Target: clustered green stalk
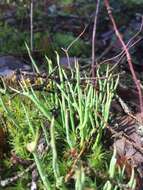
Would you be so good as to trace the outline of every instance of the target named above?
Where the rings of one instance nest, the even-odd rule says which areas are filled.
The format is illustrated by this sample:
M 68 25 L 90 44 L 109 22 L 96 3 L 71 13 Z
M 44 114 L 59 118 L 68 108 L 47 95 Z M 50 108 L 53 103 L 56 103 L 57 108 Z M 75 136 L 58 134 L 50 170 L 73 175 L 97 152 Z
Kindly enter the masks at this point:
M 110 116 L 110 107 L 120 77 L 113 79 L 112 75 L 109 71 L 109 67 L 107 66 L 104 74 L 105 80 L 101 79 L 101 67 L 97 71 L 97 89 L 92 85 L 92 81 L 87 78 L 89 78 L 87 74 L 80 71 L 78 62 L 75 63 L 75 68 L 71 71 L 67 71 L 60 66 L 60 59 L 57 53 L 57 66 L 53 67 L 52 62 L 46 57 L 48 66 L 47 76 L 52 76 L 53 80 L 51 82 L 51 88 L 54 93 L 46 92 L 38 92 L 34 90 L 32 86 L 28 86 L 24 80 L 20 83 L 21 90 L 10 88 L 15 92 L 21 96 L 26 98 L 30 101 L 41 118 L 39 124 L 34 126 L 34 120 L 31 116 L 31 113 L 27 105 L 22 102 L 22 107 L 26 120 L 26 128 L 30 134 L 27 139 L 29 140 L 25 142 L 31 155 L 33 155 L 33 159 L 36 164 L 44 189 L 48 190 L 57 188 L 60 189 L 70 189 L 65 180 L 64 180 L 74 160 L 77 159 L 77 163 L 75 164 L 73 176 L 74 182 L 74 188 L 77 190 L 81 190 L 87 187 L 88 182 L 87 177 L 83 163 L 82 158 L 78 155 L 85 145 L 91 143 L 88 150 L 91 155 L 84 158 L 86 159 L 87 165 L 91 163 L 92 167 L 96 170 L 100 164 L 96 164 L 97 161 L 93 159 L 98 157 L 99 161 L 103 158 L 101 138 Z M 101 182 L 100 186 L 105 190 L 114 189 L 114 190 L 119 188 L 120 184 L 124 182 L 124 169 L 120 168 L 116 169 L 116 151 L 114 148 L 114 152 L 110 162 L 110 165 L 107 172 L 109 176 L 109 180 Z M 0 96 L 0 104 L 8 119 L 20 130 L 21 125 L 15 118 L 10 109 L 6 107 L 2 96 Z M 46 145 L 48 148 L 48 152 L 45 152 L 41 158 L 37 151 L 38 142 L 39 144 L 40 133 L 42 133 L 45 139 Z M 133 170 L 130 180 L 126 186 L 133 188 L 135 187 L 134 172 Z M 40 72 L 31 55 L 28 47 L 27 47 L 33 66 L 38 74 Z M 74 155 L 73 157 L 69 154 L 70 150 L 75 150 L 77 156 Z M 113 178 L 118 181 L 117 185 L 111 183 Z M 95 180 L 93 187 L 97 190 L 97 181 Z M 57 109 L 57 114 L 52 113 L 52 108 Z M 58 80 L 54 80 L 54 76 L 57 76 Z M 66 159 L 65 152 L 69 155 Z M 49 126 L 46 128 L 45 123 Z M 48 160 L 48 164 L 44 163 Z M 94 179 L 98 178 L 96 175 Z M 94 168 L 95 164 L 97 168 Z

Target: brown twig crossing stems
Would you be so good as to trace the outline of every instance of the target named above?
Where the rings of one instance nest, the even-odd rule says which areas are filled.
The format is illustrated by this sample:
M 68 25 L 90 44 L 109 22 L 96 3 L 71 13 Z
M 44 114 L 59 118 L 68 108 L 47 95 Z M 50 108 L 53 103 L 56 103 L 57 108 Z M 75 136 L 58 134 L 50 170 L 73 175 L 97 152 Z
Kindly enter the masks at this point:
M 110 19 L 113 25 L 114 30 L 117 37 L 122 45 L 123 49 L 125 52 L 127 59 L 128 64 L 133 78 L 135 84 L 138 92 L 140 105 L 140 110 L 143 116 L 143 105 L 142 94 L 140 85 L 140 81 L 137 78 L 135 72 L 133 68 L 132 62 L 130 54 L 128 50 L 128 48 L 123 40 L 121 35 L 118 30 L 117 26 L 112 14 L 111 8 L 109 4 L 109 0 L 104 0 L 105 5 Z

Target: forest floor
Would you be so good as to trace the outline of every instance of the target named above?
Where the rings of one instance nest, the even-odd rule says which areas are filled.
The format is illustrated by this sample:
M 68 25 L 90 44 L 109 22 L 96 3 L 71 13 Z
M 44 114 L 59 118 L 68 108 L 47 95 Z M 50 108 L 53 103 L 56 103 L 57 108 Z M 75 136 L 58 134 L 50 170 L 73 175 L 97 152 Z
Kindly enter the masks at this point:
M 96 19 L 95 13 L 97 10 L 94 1 L 85 2 L 80 0 L 75 2 L 64 4 L 53 1 L 45 1 L 47 4 L 39 3 L 35 4 L 33 18 L 29 16 L 30 10 L 29 6 L 25 7 L 21 6 L 0 4 L 0 49 L 1 53 L 0 58 L 0 74 L 1 78 L 0 99 L 0 118 L 1 122 L 0 135 L 0 188 L 8 190 L 28 189 L 35 190 L 50 189 L 103 190 L 116 189 L 123 190 L 130 189 L 139 190 L 143 188 L 142 184 L 143 170 L 143 151 L 142 146 L 143 142 L 143 79 L 142 75 L 143 71 L 142 54 L 143 46 L 142 44 L 143 18 L 141 14 L 142 5 L 128 6 L 122 3 L 117 4 L 112 2 L 112 17 L 106 9 L 106 6 L 101 6 L 98 12 L 98 17 L 96 25 L 95 43 L 93 37 L 94 24 Z M 93 50 L 95 47 L 95 52 L 93 61 Z M 92 66 L 96 62 L 96 69 Z M 116 25 L 113 25 L 114 20 Z

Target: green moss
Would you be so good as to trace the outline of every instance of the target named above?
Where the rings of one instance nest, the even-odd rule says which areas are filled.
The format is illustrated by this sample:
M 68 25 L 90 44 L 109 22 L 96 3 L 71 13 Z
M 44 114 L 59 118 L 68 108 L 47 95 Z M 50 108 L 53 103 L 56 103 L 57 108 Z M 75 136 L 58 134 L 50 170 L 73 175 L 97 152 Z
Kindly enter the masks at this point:
M 64 49 L 68 48 L 68 47 L 76 38 L 70 33 L 67 34 L 63 33 L 58 33 L 53 37 L 54 39 L 55 50 L 56 48 L 58 52 L 60 50 L 61 52 L 61 48 L 66 48 Z M 83 41 L 82 39 L 78 39 L 72 46 L 69 50 L 68 52 L 70 56 L 82 56 L 82 54 L 84 54 L 88 55 L 88 54 L 90 50 L 90 46 Z
M 66 5 L 74 3 L 73 2 L 73 0 L 59 0 L 59 3 L 63 5 Z
M 143 4 L 143 0 L 123 0 L 123 2 L 127 3 L 129 5 L 134 4 L 139 5 Z

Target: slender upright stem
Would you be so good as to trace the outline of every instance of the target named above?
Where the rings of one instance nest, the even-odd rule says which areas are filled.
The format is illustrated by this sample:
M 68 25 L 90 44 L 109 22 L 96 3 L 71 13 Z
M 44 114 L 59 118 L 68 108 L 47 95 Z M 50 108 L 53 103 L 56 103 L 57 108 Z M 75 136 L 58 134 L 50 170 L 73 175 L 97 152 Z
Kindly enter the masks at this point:
M 97 25 L 97 21 L 99 10 L 100 0 L 97 0 L 96 7 L 95 15 L 94 19 L 94 23 L 92 37 L 92 76 L 93 78 L 96 77 L 96 70 L 95 67 L 96 69 L 95 60 L 95 43 L 96 35 Z M 94 83 L 95 85 L 95 81 L 94 79 Z
M 123 40 L 121 35 L 118 29 L 115 21 L 113 17 L 111 8 L 109 4 L 109 0 L 104 0 L 105 5 L 110 19 L 112 23 L 115 33 L 121 44 L 125 52 L 127 59 L 128 64 L 130 69 L 130 71 L 132 75 L 133 80 L 136 86 L 138 92 L 140 105 L 140 109 L 143 116 L 143 105 L 142 94 L 140 85 L 140 81 L 137 79 L 133 66 L 131 57 L 127 46 Z
M 31 0 L 30 9 L 30 41 L 31 51 L 33 51 L 33 4 L 34 4 L 33 0 Z

